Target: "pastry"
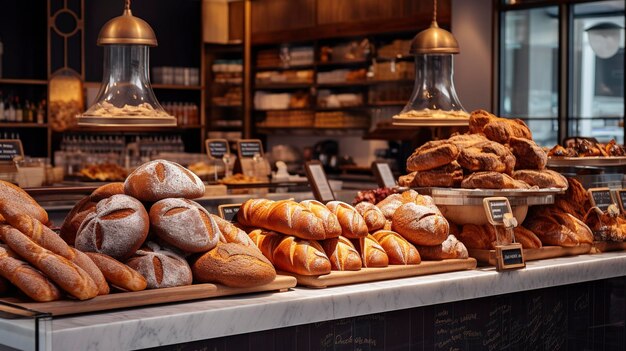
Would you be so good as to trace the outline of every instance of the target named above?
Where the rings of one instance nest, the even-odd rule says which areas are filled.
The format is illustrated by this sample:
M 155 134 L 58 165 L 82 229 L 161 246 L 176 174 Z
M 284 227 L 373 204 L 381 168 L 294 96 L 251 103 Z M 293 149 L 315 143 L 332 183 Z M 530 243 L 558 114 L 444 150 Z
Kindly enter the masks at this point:
M 388 256 L 389 264 L 394 265 L 407 265 L 418 264 L 422 261 L 419 253 L 415 246 L 410 243 L 396 232 L 389 230 L 379 230 L 372 235 L 384 249 Z
M 205 192 L 205 187 L 201 180 L 192 172 L 176 163 L 164 160 L 154 160 L 146 163 L 140 166 L 128 176 L 124 184 L 125 193 L 141 201 L 150 202 L 154 202 L 171 197 L 192 199 L 203 196 Z
M 478 172 L 472 174 L 463 180 L 461 184 L 461 188 L 474 189 L 528 189 L 531 187 L 526 183 L 512 178 L 506 174 L 495 172 Z
M 191 285 L 193 280 L 191 269 L 185 259 L 173 251 L 163 248 L 153 242 L 148 241 L 142 248 L 136 251 L 135 256 L 132 257 L 125 263 L 130 267 L 142 275 L 147 280 L 147 288 L 151 289 Z

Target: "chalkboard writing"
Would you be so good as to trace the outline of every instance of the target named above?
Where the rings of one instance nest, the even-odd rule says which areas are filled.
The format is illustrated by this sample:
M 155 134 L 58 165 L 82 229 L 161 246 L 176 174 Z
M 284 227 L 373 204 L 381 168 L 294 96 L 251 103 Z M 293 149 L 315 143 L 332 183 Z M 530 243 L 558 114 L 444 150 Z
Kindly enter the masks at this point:
M 515 249 L 502 250 L 503 261 L 505 265 L 510 265 L 523 263 L 523 260 L 522 249 L 518 248 L 513 248 Z
M 308 180 L 311 184 L 314 195 L 317 200 L 323 203 L 334 200 L 335 199 L 334 194 L 327 179 L 326 175 L 321 163 L 318 161 L 312 161 L 307 163 L 305 168 Z
M 489 222 L 493 225 L 504 225 L 504 215 L 508 213 L 512 213 L 510 205 L 508 199 L 503 197 L 490 197 L 483 199 L 483 202 L 487 217 Z
M 626 203 L 626 190 L 624 189 L 622 189 L 617 191 L 617 198 L 620 209 L 622 214 L 626 214 L 626 208 L 624 207 Z
M 610 205 L 614 203 L 612 198 L 610 188 L 593 188 L 588 190 L 593 207 L 594 206 L 598 207 L 601 211 L 606 211 Z
M 224 139 L 206 139 L 206 147 L 207 153 L 210 159 L 221 159 L 226 154 L 230 153 L 228 141 Z
M 4 163 L 8 163 L 12 162 L 14 157 L 19 156 L 23 156 L 23 150 L 21 140 L 15 139 L 7 139 L 3 140 L 0 140 L 0 162 Z
M 372 164 L 373 172 L 377 180 L 378 185 L 381 187 L 392 188 L 396 186 L 396 182 L 390 167 L 388 163 L 384 162 L 375 162 Z
M 498 271 L 511 269 L 524 268 L 525 264 L 523 252 L 521 244 L 515 243 L 514 244 L 504 245 L 500 245 L 496 246 L 496 268 Z
M 229 204 L 227 205 L 219 205 L 218 208 L 218 212 L 220 216 L 220 217 L 232 223 L 237 222 L 237 215 L 241 206 L 241 204 Z
M 238 143 L 238 152 L 240 158 L 251 158 L 258 154 L 259 156 L 263 156 L 263 151 L 262 144 L 260 140 L 239 140 Z

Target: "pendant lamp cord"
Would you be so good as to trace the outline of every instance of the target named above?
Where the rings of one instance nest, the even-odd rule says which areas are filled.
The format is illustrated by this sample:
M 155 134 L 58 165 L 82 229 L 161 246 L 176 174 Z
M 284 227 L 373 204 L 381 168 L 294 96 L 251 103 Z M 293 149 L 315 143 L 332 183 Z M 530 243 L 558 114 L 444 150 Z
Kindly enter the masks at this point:
M 125 10 L 130 10 L 130 8 L 131 0 L 125 0 Z
M 437 0 L 433 0 L 433 22 L 437 22 Z

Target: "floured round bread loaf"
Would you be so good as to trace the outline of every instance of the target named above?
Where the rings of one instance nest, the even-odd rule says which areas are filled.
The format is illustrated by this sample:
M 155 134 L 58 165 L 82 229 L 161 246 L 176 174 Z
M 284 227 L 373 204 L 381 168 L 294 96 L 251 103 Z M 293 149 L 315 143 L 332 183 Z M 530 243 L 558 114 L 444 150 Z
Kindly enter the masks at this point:
M 399 207 L 395 212 L 392 218 L 392 230 L 398 233 L 415 245 L 431 246 L 440 244 L 447 238 L 449 231 L 449 225 L 447 221 L 436 208 L 419 205 L 413 202 L 409 202 Z
M 42 223 L 47 224 L 48 222 L 48 214 L 29 194 L 19 187 L 11 183 L 0 180 L 0 199 L 4 200 L 16 208 L 20 212 L 28 215 L 36 219 Z M 3 222 L 3 218 L 0 214 L 0 222 Z
M 272 264 L 260 251 L 256 246 L 245 246 L 234 243 L 220 243 L 215 248 L 198 258 L 191 267 L 194 279 L 199 282 L 213 282 L 222 284 L 231 287 L 238 287 L 243 288 L 256 286 L 266 284 L 272 282 L 276 276 L 276 272 Z
M 139 167 L 128 176 L 124 184 L 124 189 L 126 194 L 132 196 L 141 201 L 150 202 L 155 202 L 167 198 L 184 198 L 191 199 L 200 197 L 204 195 L 205 189 L 204 185 L 200 179 L 192 172 L 176 163 L 164 160 L 155 160 L 144 164 Z
M 210 215 L 207 210 L 195 202 L 187 199 L 177 198 L 170 198 L 158 201 L 151 207 L 149 215 L 150 221 L 150 226 L 154 234 L 169 244 L 186 252 L 196 253 L 209 251 L 217 245 L 220 235 L 220 231 L 214 219 Z
M 130 267 L 142 275 L 147 280 L 147 288 L 151 289 L 191 285 L 193 280 L 191 268 L 183 257 L 172 251 L 161 247 L 157 244 L 153 242 L 147 242 L 146 245 L 136 252 L 134 257 L 131 258 L 125 263 Z
M 149 226 L 148 214 L 142 204 L 138 200 L 126 195 L 114 195 L 99 202 L 96 206 L 95 212 L 90 213 L 84 220 L 76 234 L 75 247 L 81 251 L 102 253 L 110 256 L 118 260 L 123 260 L 129 257 L 140 247 L 147 237 Z

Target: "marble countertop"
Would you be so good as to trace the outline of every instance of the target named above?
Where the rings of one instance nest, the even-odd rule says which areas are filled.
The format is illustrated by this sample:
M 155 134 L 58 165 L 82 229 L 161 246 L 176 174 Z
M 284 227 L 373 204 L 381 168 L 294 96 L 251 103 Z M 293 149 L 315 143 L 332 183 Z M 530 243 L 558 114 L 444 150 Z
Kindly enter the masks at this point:
M 501 273 L 496 272 L 494 268 L 480 268 L 473 270 L 320 289 L 296 288 L 289 292 L 254 294 L 249 295 L 83 315 L 54 318 L 41 324 L 40 343 L 44 349 L 63 350 L 93 350 L 138 349 L 186 342 L 356 316 L 509 293 L 621 276 L 626 275 L 626 252 L 595 254 L 528 262 L 525 269 Z M 28 328 L 22 328 L 15 320 L 0 319 L 0 340 L 14 342 L 12 347 L 27 346 Z

